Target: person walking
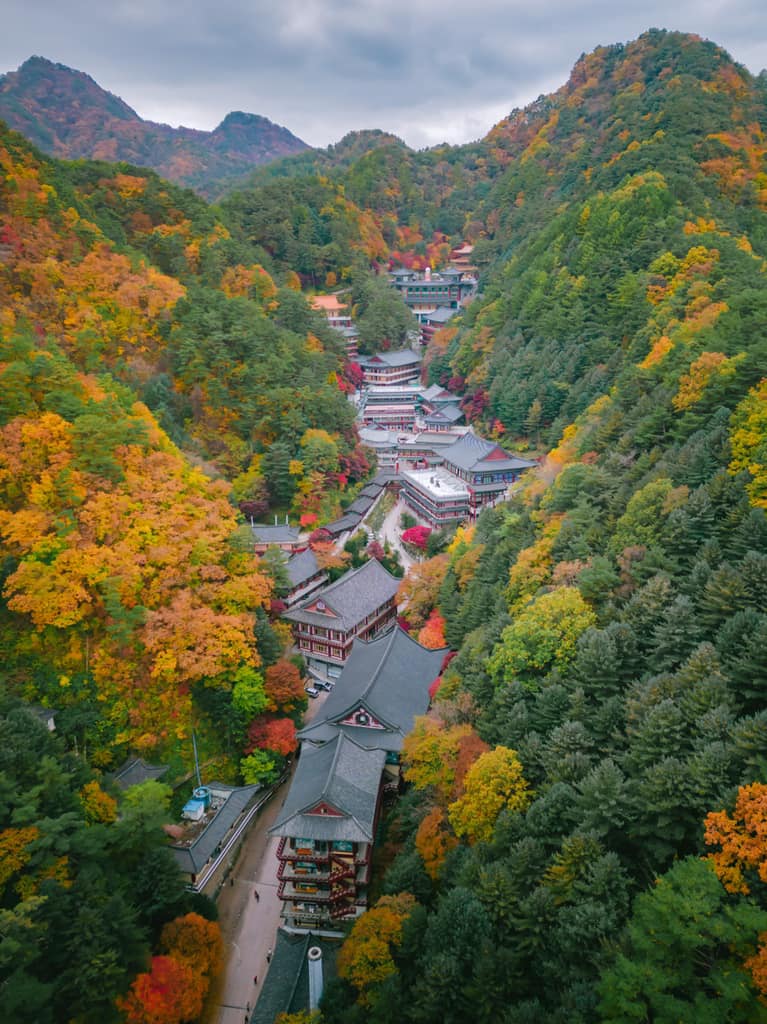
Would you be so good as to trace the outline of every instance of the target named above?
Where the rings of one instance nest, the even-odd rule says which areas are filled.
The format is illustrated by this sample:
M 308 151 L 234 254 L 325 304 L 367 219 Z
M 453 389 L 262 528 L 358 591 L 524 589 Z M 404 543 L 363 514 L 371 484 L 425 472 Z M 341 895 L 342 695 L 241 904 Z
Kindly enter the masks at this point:
M 254 897 L 257 903 L 260 901 L 260 897 L 257 889 L 254 889 Z
M 273 952 L 274 951 L 270 948 L 267 952 L 266 957 L 267 964 L 269 964 L 272 958 Z

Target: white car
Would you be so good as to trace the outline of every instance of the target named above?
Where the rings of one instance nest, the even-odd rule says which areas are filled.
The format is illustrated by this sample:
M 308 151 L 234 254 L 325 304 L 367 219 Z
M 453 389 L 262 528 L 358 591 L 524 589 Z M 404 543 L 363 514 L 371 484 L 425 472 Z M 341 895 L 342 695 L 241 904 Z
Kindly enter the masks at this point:
M 304 688 L 306 693 L 313 698 L 319 697 L 320 690 L 310 684 L 306 684 Z

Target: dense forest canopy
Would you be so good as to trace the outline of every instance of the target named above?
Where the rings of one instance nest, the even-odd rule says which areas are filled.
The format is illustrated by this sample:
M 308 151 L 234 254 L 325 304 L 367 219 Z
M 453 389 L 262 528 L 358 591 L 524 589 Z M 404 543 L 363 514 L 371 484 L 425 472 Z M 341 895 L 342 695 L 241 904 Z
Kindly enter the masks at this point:
M 356 443 L 341 343 L 311 309 L 302 291 L 343 288 L 371 344 L 377 334 L 407 335 L 374 273 L 389 264 L 438 265 L 461 239 L 473 242 L 481 293 L 428 347 L 428 378 L 462 392 L 464 411 L 485 433 L 541 452 L 541 465 L 508 502 L 483 514 L 412 571 L 405 583 L 408 625 L 456 650 L 432 710 L 405 741 L 406 794 L 387 821 L 380 901 L 353 929 L 321 1008 L 326 1023 L 418 1024 L 767 1020 L 767 383 L 767 246 L 766 87 L 711 42 L 654 29 L 635 41 L 583 56 L 564 88 L 509 116 L 476 145 L 411 152 L 397 139 L 371 133 L 270 166 L 214 207 L 136 167 L 47 161 L 10 131 L 0 138 L 0 297 L 2 304 L 0 507 L 4 606 L 0 620 L 6 684 L 20 697 L 61 708 L 61 742 L 107 768 L 128 748 L 183 758 L 191 726 L 199 727 L 206 754 L 245 779 L 278 768 L 304 697 L 297 668 L 280 657 L 286 639 L 270 616 L 280 568 L 254 562 L 235 507 L 329 517 L 370 467 Z M 34 875 L 7 883 L 2 913 L 35 916 L 37 890 L 64 901 L 70 875 L 38 853 L 40 808 L 5 823 L 13 870 Z M 130 964 L 109 982 L 128 1020 L 140 996 L 131 980 L 150 945 L 156 955 L 140 991 L 170 972 L 161 940 L 135 933 Z M 93 770 L 61 747 L 52 755 L 71 775 L 55 814 L 70 811 Z M 29 947 L 23 980 L 43 1006 L 49 982 Z M 122 819 L 97 826 L 105 843 Z M 173 906 L 155 928 L 190 908 Z

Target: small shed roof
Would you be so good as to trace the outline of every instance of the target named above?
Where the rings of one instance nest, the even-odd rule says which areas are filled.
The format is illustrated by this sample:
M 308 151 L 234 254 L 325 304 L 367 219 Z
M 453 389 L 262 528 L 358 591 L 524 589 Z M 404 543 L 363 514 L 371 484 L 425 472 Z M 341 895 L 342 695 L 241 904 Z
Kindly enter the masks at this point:
M 125 790 L 148 781 L 156 781 L 163 777 L 168 770 L 169 765 L 152 765 L 139 758 L 129 758 L 112 776 L 112 780 L 120 789 Z
M 301 532 L 299 527 L 295 527 L 284 524 L 253 524 L 252 529 L 256 541 L 265 544 L 294 543 L 298 542 Z
M 211 783 L 206 788 L 227 794 L 225 799 L 202 832 L 189 845 L 181 843 L 171 845 L 170 849 L 180 869 L 189 874 L 197 874 L 213 855 L 215 850 L 248 807 L 261 789 L 261 785 L 253 785 L 241 787 L 232 787 L 217 783 Z

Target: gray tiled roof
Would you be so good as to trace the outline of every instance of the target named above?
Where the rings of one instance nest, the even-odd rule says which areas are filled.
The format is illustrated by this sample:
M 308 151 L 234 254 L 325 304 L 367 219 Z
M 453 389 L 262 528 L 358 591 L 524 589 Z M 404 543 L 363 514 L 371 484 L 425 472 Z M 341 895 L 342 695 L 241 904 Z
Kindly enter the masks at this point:
M 396 367 L 408 365 L 415 362 L 420 362 L 422 358 L 420 354 L 410 349 L 377 352 L 373 357 L 361 357 L 358 361 L 359 365 L 364 368 L 368 366 L 376 367 L 380 362 L 390 367 Z
M 367 484 L 360 492 L 359 497 L 368 497 L 377 498 L 383 489 L 383 485 L 373 481 Z
M 159 780 L 168 770 L 168 765 L 153 766 L 139 758 L 134 758 L 126 761 L 112 776 L 112 780 L 120 789 L 125 790 L 150 780 Z
M 373 482 L 385 486 L 400 479 L 399 473 L 392 469 L 381 469 L 376 475 Z
M 466 471 L 502 471 L 528 468 L 535 465 L 533 461 L 522 459 L 505 452 L 505 458 L 486 461 L 488 455 L 500 447 L 497 443 L 483 439 L 471 432 L 467 432 L 449 448 L 443 452 L 446 463 L 454 465 Z
M 427 414 L 424 418 L 427 425 L 433 422 L 441 423 L 442 422 L 457 423 L 464 415 L 463 411 L 456 405 L 447 405 L 438 409 L 433 413 Z
M 434 401 L 441 398 L 448 398 L 453 401 L 453 396 L 444 388 L 438 384 L 432 384 L 424 391 L 421 397 L 427 401 Z
M 442 324 L 448 322 L 459 311 L 449 307 L 440 306 L 431 313 L 425 314 L 425 320 L 431 324 Z
M 197 874 L 211 857 L 216 849 L 261 789 L 261 785 L 253 785 L 241 787 L 231 787 L 216 783 L 211 783 L 208 788 L 229 793 L 227 799 L 218 810 L 206 828 L 190 846 L 171 845 L 170 849 L 180 869 L 189 874 Z
M 283 1013 L 295 1014 L 309 1009 L 309 992 L 307 955 L 310 948 L 316 946 L 322 950 L 323 979 L 325 984 L 335 976 L 335 959 L 339 944 L 314 934 L 294 934 L 280 928 L 277 932 L 272 959 L 249 1024 L 274 1024 L 276 1017 Z
M 321 571 L 315 555 L 311 548 L 307 548 L 306 550 L 292 555 L 286 560 L 285 565 L 290 581 L 293 587 L 297 587 L 317 574 Z
M 371 559 L 359 568 L 348 572 L 305 602 L 312 604 L 320 598 L 335 615 L 306 611 L 302 605 L 284 614 L 287 619 L 345 631 L 349 631 L 368 615 L 395 596 L 401 582 L 394 577 L 375 559 Z
M 363 516 L 369 511 L 373 504 L 375 499 L 373 496 L 368 495 L 366 496 L 361 495 L 347 507 L 347 513 L 357 513 Z
M 284 804 L 270 834 L 326 840 L 343 840 L 353 842 L 373 842 L 375 812 L 381 776 L 385 762 L 385 751 L 364 749 L 347 736 L 338 733 L 333 740 L 319 747 L 308 744 L 303 745 L 294 777 Z M 341 812 L 342 816 L 306 813 L 322 801 Z
M 298 733 L 300 738 L 313 743 L 328 741 L 334 732 L 340 731 L 368 749 L 400 750 L 405 735 L 411 730 L 415 716 L 426 713 L 429 703 L 428 688 L 439 673 L 447 649 L 431 650 L 422 646 L 398 626 L 389 634 L 370 642 L 354 641 L 351 653 L 333 689 L 322 707 L 322 719 L 312 723 Z M 337 724 L 362 704 L 371 715 L 386 725 L 385 730 Z
M 361 522 L 361 515 L 357 513 L 349 513 L 336 520 L 325 525 L 324 529 L 334 536 L 338 536 L 343 533 L 356 527 Z
M 295 543 L 300 538 L 300 529 L 283 524 L 269 525 L 271 524 L 253 524 L 252 529 L 255 539 L 261 543 L 272 544 L 291 542 Z

